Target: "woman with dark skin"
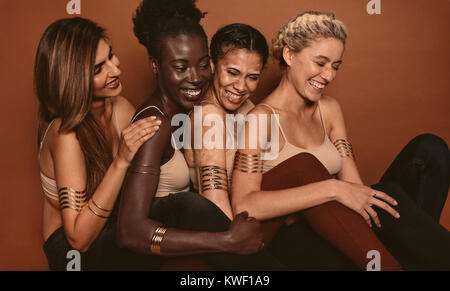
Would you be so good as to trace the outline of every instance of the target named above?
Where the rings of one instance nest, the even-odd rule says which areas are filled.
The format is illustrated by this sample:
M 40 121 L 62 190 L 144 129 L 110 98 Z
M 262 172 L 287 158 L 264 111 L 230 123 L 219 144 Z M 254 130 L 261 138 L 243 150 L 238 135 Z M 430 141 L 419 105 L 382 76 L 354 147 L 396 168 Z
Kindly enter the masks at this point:
M 218 253 L 229 253 L 218 257 L 234 259 L 214 266 L 218 268 L 232 269 L 243 268 L 260 268 L 264 266 L 241 264 L 244 257 L 231 254 L 253 254 L 262 248 L 262 238 L 259 222 L 244 212 L 237 215 L 231 223 L 223 212 L 211 202 L 196 193 L 186 192 L 189 188 L 189 175 L 188 168 L 182 154 L 171 146 L 172 133 L 171 118 L 177 113 L 186 113 L 198 103 L 206 91 L 211 77 L 211 69 L 206 36 L 199 22 L 203 15 L 195 6 L 192 0 L 169 1 L 152 0 L 143 2 L 137 10 L 134 20 L 134 31 L 140 42 L 145 45 L 149 53 L 152 70 L 157 75 L 157 88 L 134 117 L 134 121 L 154 115 L 162 121 L 159 130 L 150 142 L 146 142 L 135 156 L 123 185 L 118 222 L 118 244 L 139 253 L 166 256 Z M 160 260 L 152 256 L 157 265 Z

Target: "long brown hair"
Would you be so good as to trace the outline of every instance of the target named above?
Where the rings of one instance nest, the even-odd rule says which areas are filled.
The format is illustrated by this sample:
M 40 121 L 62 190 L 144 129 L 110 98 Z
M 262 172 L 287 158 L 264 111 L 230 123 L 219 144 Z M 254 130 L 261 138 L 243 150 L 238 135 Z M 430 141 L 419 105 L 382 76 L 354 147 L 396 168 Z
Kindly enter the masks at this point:
M 101 127 L 90 112 L 91 103 L 93 98 L 93 81 L 96 52 L 99 41 L 105 37 L 105 30 L 93 22 L 87 19 L 77 17 L 58 20 L 50 25 L 45 31 L 40 41 L 36 55 L 34 71 L 34 81 L 35 91 L 39 101 L 39 112 L 38 145 L 42 135 L 44 126 L 57 117 L 62 121 L 58 132 L 67 132 L 74 131 L 79 142 L 84 155 L 87 172 L 87 183 L 86 188 L 88 195 L 92 195 L 105 174 L 113 159 L 111 148 Z

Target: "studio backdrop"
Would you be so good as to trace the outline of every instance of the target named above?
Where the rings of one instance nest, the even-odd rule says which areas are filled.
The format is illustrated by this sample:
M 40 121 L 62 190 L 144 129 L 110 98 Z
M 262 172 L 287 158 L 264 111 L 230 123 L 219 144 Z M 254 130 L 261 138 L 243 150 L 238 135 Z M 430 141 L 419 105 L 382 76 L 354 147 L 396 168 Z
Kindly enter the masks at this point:
M 343 109 L 349 138 L 352 143 L 363 180 L 367 184 L 374 184 L 406 143 L 416 135 L 427 132 L 437 134 L 449 143 L 450 137 L 449 108 L 450 104 L 450 35 L 448 31 L 450 24 L 450 1 L 446 0 L 338 0 L 198 0 L 198 8 L 209 13 L 201 22 L 210 38 L 222 25 L 238 22 L 252 25 L 264 34 L 269 43 L 282 24 L 303 11 L 314 10 L 333 13 L 346 24 L 349 32 L 344 60 L 335 80 L 325 93 L 338 99 Z M 147 54 L 132 32 L 132 15 L 141 0 L 42 0 L 38 1 L 20 0 L 0 0 L 1 60 L 0 79 L 1 83 L 0 114 L 1 141 L 0 194 L 0 270 L 49 269 L 42 248 L 43 241 L 41 231 L 43 195 L 41 190 L 37 157 L 37 99 L 33 91 L 33 72 L 34 58 L 40 37 L 49 24 L 60 18 L 78 16 L 89 18 L 104 27 L 121 62 L 123 93 L 135 106 L 139 106 L 155 87 L 155 79 L 149 67 Z M 251 98 L 257 102 L 275 88 L 280 76 L 279 66 L 269 59 L 258 89 Z M 447 201 L 440 222 L 450 230 L 450 202 Z

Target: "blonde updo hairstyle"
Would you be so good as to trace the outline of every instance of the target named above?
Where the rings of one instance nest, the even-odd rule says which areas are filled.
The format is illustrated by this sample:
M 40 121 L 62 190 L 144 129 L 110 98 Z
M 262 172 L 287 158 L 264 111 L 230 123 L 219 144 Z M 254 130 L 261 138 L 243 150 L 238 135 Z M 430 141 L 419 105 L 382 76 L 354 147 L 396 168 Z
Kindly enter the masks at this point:
M 335 19 L 334 14 L 330 14 L 312 11 L 308 11 L 300 14 L 292 18 L 285 24 L 281 27 L 278 33 L 272 41 L 272 54 L 275 59 L 280 61 L 280 67 L 286 67 L 287 65 L 283 57 L 283 48 L 287 46 L 294 51 L 298 52 L 307 47 L 314 41 L 320 38 L 334 38 L 342 41 L 345 47 L 345 42 L 347 35 L 347 30 L 342 21 Z

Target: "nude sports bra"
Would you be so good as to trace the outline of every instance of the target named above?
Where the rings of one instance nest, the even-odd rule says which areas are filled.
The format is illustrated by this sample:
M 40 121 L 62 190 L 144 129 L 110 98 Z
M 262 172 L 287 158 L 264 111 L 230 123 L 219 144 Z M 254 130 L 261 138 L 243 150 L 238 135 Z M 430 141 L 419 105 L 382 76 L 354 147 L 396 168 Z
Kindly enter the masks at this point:
M 47 176 L 40 169 L 40 176 L 41 184 L 45 197 L 50 198 L 48 199 L 59 201 L 58 189 L 57 187 L 56 180 Z M 40 151 L 41 153 L 43 143 L 47 134 L 55 119 L 53 119 L 49 124 L 46 129 L 44 133 L 43 137 L 40 143 L 38 154 L 38 160 L 40 160 Z M 114 105 L 112 115 L 113 121 L 115 124 L 116 129 L 118 133 L 119 139 L 121 136 L 120 128 L 119 126 L 114 109 Z
M 50 199 L 58 201 L 59 199 L 57 186 L 55 180 L 47 176 L 40 169 L 40 175 L 41 185 L 45 196 Z M 46 131 L 44 133 L 42 140 L 41 139 L 38 155 L 38 160 L 40 160 L 40 153 L 42 149 L 42 146 L 48 131 L 51 126 L 55 120 L 54 118 L 49 124 L 47 127 Z
M 277 165 L 293 156 L 302 152 L 306 152 L 311 154 L 315 156 L 326 168 L 331 175 L 335 175 L 341 170 L 342 166 L 342 159 L 337 150 L 329 138 L 326 131 L 325 124 L 323 118 L 319 100 L 318 106 L 321 120 L 324 131 L 324 140 L 321 145 L 315 148 L 311 149 L 306 149 L 295 146 L 290 143 L 289 142 L 282 128 L 277 115 L 274 115 L 280 129 L 282 135 L 285 141 L 284 147 L 280 150 L 278 155 L 276 159 L 270 160 L 265 160 L 263 164 L 263 173 L 268 171 Z M 271 106 L 267 104 L 259 104 L 256 106 L 265 106 L 269 108 L 274 114 L 276 114 L 275 110 Z
M 175 149 L 172 158 L 164 164 L 160 166 L 160 175 L 157 190 L 154 197 L 163 197 L 173 193 L 185 192 L 189 191 L 189 185 L 190 181 L 189 174 L 189 170 L 183 154 L 177 149 Z M 164 114 L 158 107 L 154 106 L 147 106 L 138 112 L 133 118 L 131 122 L 133 122 L 139 114 L 150 108 L 154 108 L 158 110 L 163 116 Z M 173 140 L 173 136 L 171 136 L 173 145 L 175 144 Z

